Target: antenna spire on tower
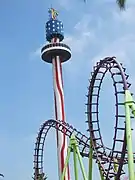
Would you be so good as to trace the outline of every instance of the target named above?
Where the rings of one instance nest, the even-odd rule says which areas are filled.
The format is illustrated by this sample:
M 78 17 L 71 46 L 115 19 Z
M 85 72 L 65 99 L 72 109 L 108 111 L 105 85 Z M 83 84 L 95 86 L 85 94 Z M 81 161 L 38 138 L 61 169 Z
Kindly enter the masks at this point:
M 58 10 L 57 12 L 54 8 L 50 7 L 52 8 L 49 8 L 48 12 L 49 14 L 49 18 L 52 20 L 56 20 L 58 15 Z

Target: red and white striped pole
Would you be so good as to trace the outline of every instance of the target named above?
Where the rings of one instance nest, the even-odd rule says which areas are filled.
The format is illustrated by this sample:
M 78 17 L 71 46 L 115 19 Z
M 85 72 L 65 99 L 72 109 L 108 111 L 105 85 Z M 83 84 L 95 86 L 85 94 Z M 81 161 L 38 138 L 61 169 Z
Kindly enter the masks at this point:
M 55 110 L 55 116 L 56 120 L 60 120 L 65 122 L 65 118 L 64 99 L 63 87 L 62 72 L 62 67 L 61 63 L 63 63 L 67 61 L 71 58 L 71 51 L 70 47 L 63 43 L 62 41 L 64 38 L 64 36 L 63 23 L 56 18 L 58 15 L 57 11 L 55 9 L 51 8 L 49 11 L 50 17 L 46 24 L 46 40 L 50 42 L 41 49 L 41 56 L 44 61 L 48 63 L 52 63 L 53 70 L 54 90 Z M 57 148 L 58 162 L 58 166 L 59 180 L 61 180 L 61 176 L 63 172 L 64 167 L 67 154 L 67 139 L 64 133 L 56 131 L 57 137 Z M 69 167 L 68 165 L 68 167 L 65 174 L 64 180 L 70 180 Z
M 55 116 L 56 120 L 60 120 L 65 121 L 65 116 L 64 99 L 63 85 L 62 72 L 61 57 L 57 56 L 52 59 L 53 68 L 53 72 L 54 88 L 54 92 L 55 110 Z M 58 162 L 59 180 L 61 177 L 61 175 L 63 171 L 65 163 L 65 161 L 67 154 L 67 139 L 64 133 L 56 131 L 57 137 L 57 148 Z M 70 180 L 69 167 L 68 167 L 66 172 L 65 175 L 65 180 Z M 53 38 L 51 42 L 54 43 L 60 42 L 59 41 L 59 39 L 57 38 Z

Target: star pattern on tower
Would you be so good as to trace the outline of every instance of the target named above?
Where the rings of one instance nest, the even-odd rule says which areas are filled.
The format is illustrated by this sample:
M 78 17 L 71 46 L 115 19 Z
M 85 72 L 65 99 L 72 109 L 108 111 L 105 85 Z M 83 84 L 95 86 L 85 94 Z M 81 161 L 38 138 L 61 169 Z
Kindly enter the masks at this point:
M 57 20 L 51 20 L 53 21 L 49 21 L 46 25 L 46 30 L 47 34 L 58 33 L 63 33 L 63 23 Z

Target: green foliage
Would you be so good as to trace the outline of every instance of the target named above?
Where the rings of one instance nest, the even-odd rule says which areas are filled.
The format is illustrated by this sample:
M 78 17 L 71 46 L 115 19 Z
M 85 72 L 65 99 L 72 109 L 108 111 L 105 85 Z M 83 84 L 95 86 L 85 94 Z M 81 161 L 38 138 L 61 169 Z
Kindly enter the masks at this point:
M 44 173 L 40 173 L 42 174 L 39 174 L 38 180 L 46 180 L 47 178 L 47 177 Z
M 123 10 L 125 9 L 126 0 L 116 0 L 117 3 L 120 9 Z
M 116 2 L 121 10 L 125 10 L 125 8 L 126 0 L 116 0 Z M 86 2 L 86 0 L 82 0 L 85 2 Z
M 45 180 L 47 179 L 47 176 L 45 176 L 44 179 Z

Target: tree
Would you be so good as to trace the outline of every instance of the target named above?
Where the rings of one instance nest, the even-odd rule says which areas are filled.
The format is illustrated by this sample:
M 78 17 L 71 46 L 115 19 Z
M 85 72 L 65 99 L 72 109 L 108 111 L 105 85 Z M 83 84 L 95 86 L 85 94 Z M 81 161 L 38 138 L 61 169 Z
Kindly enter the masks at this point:
M 43 174 L 45 173 L 41 173 L 37 175 L 39 176 L 37 178 L 31 177 L 35 180 L 47 180 L 47 175 Z
M 121 10 L 124 10 L 125 8 L 126 0 L 116 0 L 116 2 Z M 86 2 L 86 0 L 83 1 Z
M 120 9 L 123 10 L 125 9 L 126 0 L 116 0 L 117 3 Z
M 4 175 L 0 173 L 0 177 L 4 177 Z

